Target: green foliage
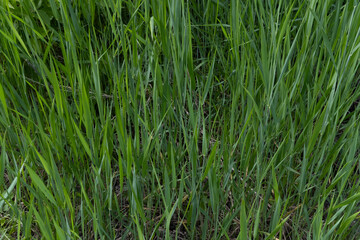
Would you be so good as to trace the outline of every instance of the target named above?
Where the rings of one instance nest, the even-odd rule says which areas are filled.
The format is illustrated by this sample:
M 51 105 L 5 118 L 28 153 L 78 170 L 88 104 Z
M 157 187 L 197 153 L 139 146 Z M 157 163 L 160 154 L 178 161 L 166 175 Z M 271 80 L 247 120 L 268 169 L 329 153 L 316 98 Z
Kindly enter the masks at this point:
M 1 0 L 0 6 L 0 234 L 2 239 L 331 239 L 357 239 L 360 234 L 360 157 L 359 153 L 360 51 L 360 6 L 358 1 L 326 1 L 150 0 L 60 0 L 38 1 Z

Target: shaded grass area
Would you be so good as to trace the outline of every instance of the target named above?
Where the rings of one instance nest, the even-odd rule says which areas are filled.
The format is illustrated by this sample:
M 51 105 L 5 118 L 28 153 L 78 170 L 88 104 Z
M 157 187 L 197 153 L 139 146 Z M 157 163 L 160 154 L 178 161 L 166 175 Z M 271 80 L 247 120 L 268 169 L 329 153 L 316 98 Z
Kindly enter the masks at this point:
M 0 5 L 0 232 L 7 239 L 39 238 L 44 239 L 357 239 L 360 234 L 359 104 L 360 94 L 360 7 L 358 1 L 326 1 L 148 0 L 89 0 L 27 1 L 5 0 Z

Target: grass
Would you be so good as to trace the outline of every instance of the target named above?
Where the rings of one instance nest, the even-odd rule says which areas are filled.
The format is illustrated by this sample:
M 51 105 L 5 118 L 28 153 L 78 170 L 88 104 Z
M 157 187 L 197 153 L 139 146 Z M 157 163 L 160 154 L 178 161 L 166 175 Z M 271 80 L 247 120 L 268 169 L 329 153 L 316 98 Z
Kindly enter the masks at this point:
M 358 239 L 360 235 L 360 157 L 359 153 L 360 49 L 360 6 L 358 1 L 321 0 L 317 1 L 157 0 L 62 0 L 34 1 L 2 0 L 0 6 L 0 229 L 1 239 L 312 239 Z

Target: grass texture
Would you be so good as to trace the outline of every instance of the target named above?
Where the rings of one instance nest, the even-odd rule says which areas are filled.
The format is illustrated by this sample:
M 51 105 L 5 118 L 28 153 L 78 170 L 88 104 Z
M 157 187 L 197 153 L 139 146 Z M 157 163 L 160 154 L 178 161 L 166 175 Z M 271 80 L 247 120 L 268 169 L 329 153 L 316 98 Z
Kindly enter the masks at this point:
M 268 239 L 359 239 L 360 235 L 360 105 L 360 1 L 322 0 L 102 0 L 0 0 L 0 239 Z

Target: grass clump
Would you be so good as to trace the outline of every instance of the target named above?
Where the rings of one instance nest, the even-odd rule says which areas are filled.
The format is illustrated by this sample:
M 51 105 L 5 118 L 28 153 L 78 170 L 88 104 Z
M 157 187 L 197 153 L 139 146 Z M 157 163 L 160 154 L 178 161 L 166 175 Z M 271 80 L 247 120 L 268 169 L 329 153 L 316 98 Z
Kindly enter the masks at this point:
M 325 239 L 357 239 L 360 234 L 360 158 L 359 154 L 360 48 L 360 7 L 358 1 L 320 1 L 154 0 L 109 0 L 95 1 L 65 0 L 33 1 L 2 0 L 0 6 L 0 231 L 3 239 Z

